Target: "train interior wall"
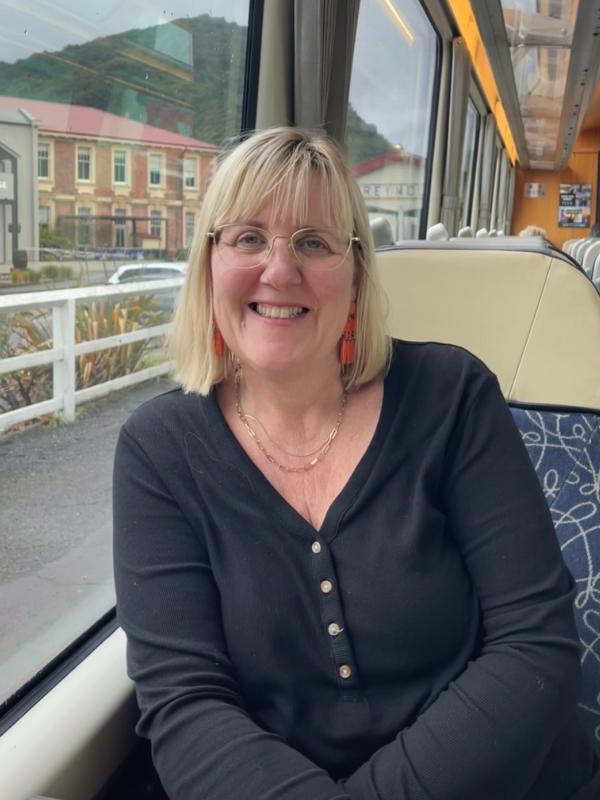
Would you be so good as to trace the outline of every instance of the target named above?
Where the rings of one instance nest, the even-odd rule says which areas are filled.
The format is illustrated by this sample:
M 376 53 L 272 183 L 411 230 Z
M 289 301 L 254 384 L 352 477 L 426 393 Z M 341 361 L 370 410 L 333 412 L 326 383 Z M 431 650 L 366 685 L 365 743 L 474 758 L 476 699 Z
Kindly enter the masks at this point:
M 528 225 L 539 225 L 546 230 L 549 240 L 560 249 L 567 239 L 589 236 L 591 225 L 598 219 L 597 198 L 598 164 L 600 149 L 600 126 L 581 133 L 575 143 L 572 154 L 565 169 L 555 172 L 516 169 L 516 177 L 511 232 L 515 234 Z M 591 184 L 591 204 L 590 227 L 558 227 L 559 194 L 560 184 Z M 525 185 L 530 184 L 541 184 L 543 195 L 534 197 L 525 196 Z

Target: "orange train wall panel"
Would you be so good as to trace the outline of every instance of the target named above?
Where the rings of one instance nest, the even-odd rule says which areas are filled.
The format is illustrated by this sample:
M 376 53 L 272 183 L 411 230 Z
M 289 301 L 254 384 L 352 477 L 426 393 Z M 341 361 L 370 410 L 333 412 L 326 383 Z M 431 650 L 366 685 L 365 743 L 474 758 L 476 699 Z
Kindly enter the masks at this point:
M 597 219 L 596 199 L 598 168 L 598 161 L 600 150 L 600 127 L 581 133 L 576 142 L 567 166 L 559 172 L 554 172 L 517 169 L 516 174 L 511 232 L 515 234 L 528 225 L 538 225 L 546 230 L 549 240 L 560 249 L 567 239 L 580 238 L 590 235 L 590 227 L 582 228 L 558 227 L 559 191 L 560 184 L 590 184 L 592 188 L 591 193 L 591 225 Z M 536 197 L 525 197 L 525 187 L 527 183 L 541 184 L 543 195 Z

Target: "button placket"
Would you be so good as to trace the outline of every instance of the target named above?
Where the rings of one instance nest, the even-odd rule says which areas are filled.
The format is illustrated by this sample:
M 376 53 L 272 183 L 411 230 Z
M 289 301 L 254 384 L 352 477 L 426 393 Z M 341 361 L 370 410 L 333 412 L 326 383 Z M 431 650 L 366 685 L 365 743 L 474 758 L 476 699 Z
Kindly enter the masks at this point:
M 358 688 L 354 658 L 348 638 L 345 634 L 345 626 L 338 588 L 338 579 L 329 548 L 326 543 L 314 540 L 311 545 L 311 550 L 313 554 L 313 573 L 317 581 L 316 588 L 320 597 L 321 618 L 323 626 L 329 642 L 337 683 L 344 693 L 353 692 Z

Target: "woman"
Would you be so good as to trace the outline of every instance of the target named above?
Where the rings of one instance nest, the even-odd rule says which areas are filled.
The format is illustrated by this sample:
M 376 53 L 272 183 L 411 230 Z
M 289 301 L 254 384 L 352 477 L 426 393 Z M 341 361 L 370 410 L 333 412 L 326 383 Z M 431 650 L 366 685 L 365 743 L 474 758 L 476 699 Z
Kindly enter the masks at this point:
M 128 637 L 128 659 L 141 710 L 139 732 L 152 740 L 154 763 L 171 798 L 209 800 L 587 800 L 599 796 L 596 758 L 574 720 L 579 686 L 579 653 L 571 610 L 573 582 L 563 566 L 546 503 L 494 377 L 476 358 L 457 347 L 389 341 L 382 327 L 382 303 L 365 205 L 337 147 L 323 136 L 282 127 L 253 135 L 223 159 L 206 196 L 175 321 L 174 352 L 182 387 L 139 407 L 124 427 L 117 450 L 115 474 L 115 557 L 119 620 Z

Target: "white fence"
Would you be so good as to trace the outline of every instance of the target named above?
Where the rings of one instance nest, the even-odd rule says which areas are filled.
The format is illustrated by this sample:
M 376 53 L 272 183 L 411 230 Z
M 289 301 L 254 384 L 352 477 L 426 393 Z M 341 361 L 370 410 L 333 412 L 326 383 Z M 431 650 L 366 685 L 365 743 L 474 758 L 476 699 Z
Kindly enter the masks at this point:
M 116 335 L 79 343 L 75 342 L 75 310 L 77 301 L 92 300 L 107 297 L 147 294 L 179 289 L 183 282 L 183 278 L 170 278 L 162 280 L 144 281 L 120 286 L 98 286 L 6 295 L 0 295 L 0 313 L 36 308 L 52 308 L 52 349 L 38 351 L 0 360 L 0 374 L 51 364 L 53 369 L 53 395 L 51 399 L 0 414 L 0 432 L 16 424 L 50 413 L 57 413 L 66 421 L 74 421 L 76 405 L 107 394 L 111 392 L 169 372 L 172 366 L 169 361 L 84 389 L 76 390 L 75 375 L 76 357 L 83 354 L 140 341 L 168 333 L 172 323 L 158 325 Z

